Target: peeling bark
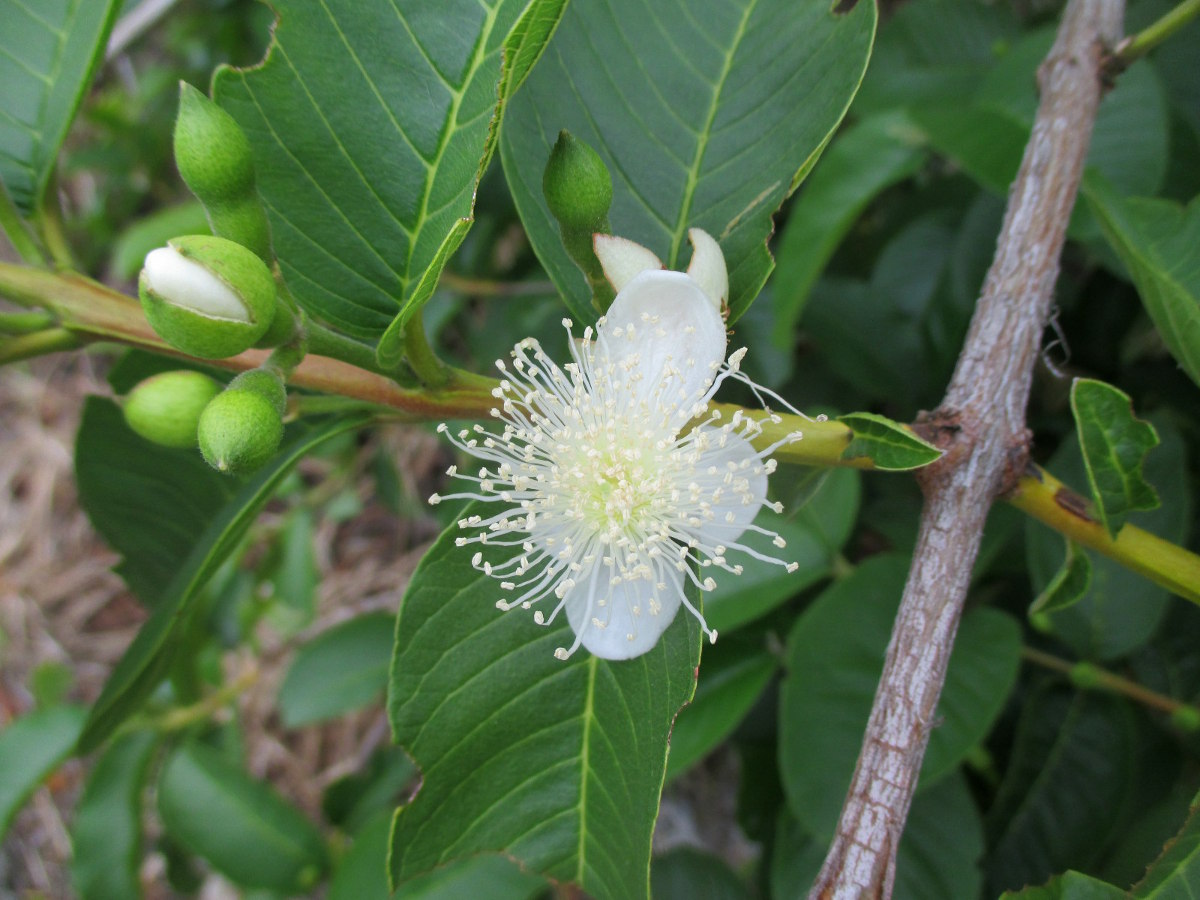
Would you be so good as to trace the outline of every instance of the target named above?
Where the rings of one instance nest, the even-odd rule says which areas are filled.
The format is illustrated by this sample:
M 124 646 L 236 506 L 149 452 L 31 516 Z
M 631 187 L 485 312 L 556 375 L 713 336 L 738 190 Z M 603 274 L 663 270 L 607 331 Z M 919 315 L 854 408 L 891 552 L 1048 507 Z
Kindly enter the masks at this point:
M 988 510 L 1022 471 L 1028 443 L 1024 417 L 1037 350 L 1050 309 L 1062 248 L 1104 82 L 1104 68 L 1109 50 L 1121 36 L 1124 0 L 1070 0 L 1053 47 L 1038 72 L 1042 100 L 1009 201 L 997 248 L 943 405 L 926 419 L 927 432 L 947 453 L 920 478 L 925 500 L 916 549 L 853 779 L 833 842 L 809 900 L 891 897 L 895 873 L 896 851 L 913 795 Z

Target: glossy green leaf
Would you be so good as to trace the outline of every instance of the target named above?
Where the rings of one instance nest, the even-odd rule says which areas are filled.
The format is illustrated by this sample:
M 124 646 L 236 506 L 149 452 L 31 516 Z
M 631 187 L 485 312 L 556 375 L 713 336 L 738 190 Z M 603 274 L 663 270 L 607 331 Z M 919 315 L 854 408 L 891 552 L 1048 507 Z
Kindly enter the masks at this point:
M 798 619 L 789 638 L 787 664 L 780 695 L 780 747 L 781 773 L 790 808 L 811 833 L 825 839 L 831 838 L 854 768 L 908 569 L 907 559 L 887 554 L 869 559 L 824 592 Z M 987 733 L 1003 706 L 1015 679 L 1020 650 L 1019 629 L 1006 615 L 982 608 L 963 617 L 936 717 L 940 727 L 932 731 L 922 770 L 923 787 L 950 772 Z
M 1107 661 L 1124 655 L 1148 641 L 1161 620 L 1170 598 L 1169 593 L 1128 568 L 1089 550 L 1081 550 L 1090 557 L 1091 583 L 1080 602 L 1046 615 L 1054 635 L 1068 643 L 1081 658 Z M 1149 417 L 1163 443 L 1144 460 L 1144 477 L 1158 489 L 1163 505 L 1139 515 L 1139 525 L 1162 538 L 1179 543 L 1184 542 L 1191 517 L 1192 498 L 1182 438 L 1166 416 L 1156 415 Z M 1033 590 L 1040 595 L 1061 568 L 1061 539 L 1057 533 L 1031 520 L 1026 523 L 1026 553 Z M 1068 485 L 1083 486 L 1087 481 L 1077 443 L 1073 436 L 1050 459 L 1047 468 Z
M 987 820 L 991 850 L 988 863 L 989 892 L 993 895 L 1029 884 L 1040 884 L 1055 873 L 1071 868 L 1086 869 L 1103 852 L 1105 841 L 1113 829 L 1121 827 L 1124 802 L 1131 783 L 1137 748 L 1136 724 L 1124 702 L 1099 694 L 1079 693 L 1052 684 L 1041 688 L 1025 700 L 1009 763 Z
M 1028 608 L 1030 617 L 1051 613 L 1068 608 L 1082 599 L 1087 593 L 1091 583 L 1092 569 L 1089 555 L 1075 542 L 1067 540 L 1065 557 L 1058 570 Z
M 985 850 L 982 819 L 963 774 L 955 774 L 914 797 L 898 852 L 894 898 L 914 900 L 956 900 L 980 896 L 983 879 L 978 863 Z
M 208 466 L 197 451 L 163 448 L 136 435 L 125 423 L 119 408 L 109 400 L 92 396 L 86 400 L 76 440 L 75 471 L 81 502 L 92 522 L 111 547 L 124 557 L 115 569 L 145 605 L 156 607 L 200 535 L 236 492 L 238 483 Z
M 356 415 L 302 428 L 274 460 L 243 485 L 237 494 L 211 520 L 186 557 L 177 561 L 178 571 L 149 620 L 142 627 L 114 669 L 91 710 L 79 744 L 81 753 L 93 749 L 145 701 L 170 668 L 171 657 L 193 625 L 192 618 L 201 589 L 235 548 L 285 476 L 302 457 L 329 438 L 363 426 L 370 418 L 365 415 Z
M 1128 896 L 1125 891 L 1115 886 L 1076 871 L 1068 871 L 1060 875 L 1056 876 L 1044 885 L 1027 887 L 1017 891 L 1007 891 L 1001 895 L 1001 900 L 1123 900 Z
M 1115 387 L 1092 379 L 1077 378 L 1072 383 L 1070 401 L 1085 466 L 1097 510 L 1110 535 L 1115 537 L 1130 512 L 1155 509 L 1160 504 L 1155 490 L 1143 477 L 1142 468 L 1145 455 L 1160 442 L 1152 425 L 1134 417 L 1130 397 Z
M 786 548 L 775 548 L 770 539 L 753 532 L 746 532 L 739 540 L 760 553 L 797 563 L 798 569 L 790 574 L 784 567 L 749 557 L 742 558 L 743 572 L 740 576 L 727 575 L 717 579 L 716 589 L 704 595 L 704 612 L 708 624 L 722 634 L 728 633 L 766 614 L 811 585 L 832 573 L 835 558 L 848 540 L 857 519 L 861 495 L 861 473 L 848 469 L 832 470 L 808 503 L 787 518 L 771 513 L 759 514 L 758 524 L 778 532 L 787 542 Z M 791 470 L 784 468 L 773 480 L 776 487 L 784 482 Z
M 533 247 L 578 320 L 596 319 L 584 278 L 567 255 L 541 193 L 542 170 L 559 131 L 564 128 L 596 149 L 613 174 L 614 198 L 610 219 L 614 233 L 648 246 L 671 268 L 682 268 L 687 258 L 686 229 L 702 227 L 720 241 L 729 268 L 731 318 L 735 320 L 758 294 L 773 265 L 765 244 L 772 230 L 771 216 L 809 171 L 856 91 L 871 50 L 876 18 L 875 3 L 861 1 L 849 13 L 834 13 L 830 4 L 759 0 L 732 5 L 715 0 L 646 5 L 636 0 L 579 0 L 570 6 L 545 55 L 511 105 L 501 138 L 501 153 L 508 182 Z
M 105 43 L 120 4 L 113 0 L 0 0 L 0 82 L 5 88 L 0 94 L 0 180 L 20 211 L 29 214 L 41 206 L 65 135 L 103 54 Z
M 342 715 L 382 697 L 391 658 L 395 627 L 395 616 L 384 612 L 363 614 L 335 625 L 304 645 L 297 651 L 279 692 L 278 702 L 284 725 L 291 728 Z
M 1200 200 L 1194 200 L 1186 208 L 1166 200 L 1122 199 L 1108 186 L 1095 179 L 1084 185 L 1084 196 L 1101 224 L 1105 236 L 1128 270 L 1145 307 L 1171 354 L 1196 383 L 1200 385 Z
M 159 742 L 159 735 L 149 731 L 133 731 L 118 737 L 100 756 L 89 775 L 71 827 L 72 847 L 71 869 L 73 884 L 81 900 L 109 900 L 113 898 L 136 898 L 143 895 L 139 875 L 143 854 L 142 798 L 153 753 Z
M 602 661 L 581 650 L 565 662 L 555 658 L 554 649 L 572 642 L 564 614 L 550 627 L 537 626 L 529 613 L 497 611 L 498 583 L 470 567 L 470 548 L 456 548 L 457 528 L 451 527 L 424 557 L 401 604 L 389 693 L 389 712 L 396 740 L 411 754 L 423 776 L 419 793 L 395 816 L 390 863 L 393 882 L 399 884 L 453 860 L 488 852 L 503 852 L 531 871 L 576 884 L 600 900 L 636 898 L 647 896 L 651 837 L 665 771 L 668 733 L 677 711 L 693 694 L 700 647 L 698 623 L 682 611 L 653 650 L 630 661 Z
M 957 775 L 914 797 L 897 852 L 893 900 L 961 900 L 978 896 L 982 880 L 978 864 L 984 846 L 981 816 L 962 776 Z M 824 856 L 823 842 L 816 840 L 789 816 L 782 816 L 776 832 L 771 878 L 774 897 L 804 897 L 818 875 Z
M 491 154 L 502 105 L 539 55 L 561 12 L 563 0 L 460 0 L 432 5 L 414 0 L 319 4 L 287 0 L 273 5 L 280 17 L 264 64 L 250 70 L 221 69 L 215 78 L 214 95 L 246 131 L 255 152 L 260 193 L 268 209 L 275 251 L 290 289 L 311 313 L 361 338 L 378 338 L 388 329 L 398 338 L 404 321 L 430 297 L 444 264 L 471 226 L 476 186 Z M 391 338 L 381 350 L 393 362 L 398 349 Z
M 695 695 L 691 703 L 681 711 L 672 730 L 666 776 L 668 780 L 685 771 L 711 751 L 733 731 L 762 694 L 778 667 L 778 658 L 757 643 L 739 644 L 736 639 L 720 639 L 715 647 L 705 649 Z
M 501 856 L 485 855 L 456 862 L 408 882 L 393 893 L 388 890 L 387 861 L 391 815 L 382 815 L 364 828 L 341 860 L 330 881 L 329 900 L 458 900 L 475 897 L 491 900 L 531 900 L 544 895 L 547 886 L 544 879 L 520 870 L 516 864 Z
M 71 752 L 84 722 L 85 710 L 74 706 L 56 706 L 32 712 L 11 721 L 0 733 L 0 839 L 4 835 L 18 810 L 37 787 Z
M 1179 833 L 1167 844 L 1162 853 L 1148 869 L 1144 878 L 1132 889 L 1131 896 L 1137 900 L 1168 900 L 1172 898 L 1193 897 L 1200 895 L 1200 795 L 1193 799 L 1187 820 Z
M 864 119 L 837 135 L 792 205 L 775 252 L 777 260 L 772 297 L 776 318 L 774 337 L 779 346 L 790 346 L 795 325 L 799 321 L 813 283 L 865 207 L 879 192 L 916 172 L 923 158 L 911 125 L 902 113 L 891 112 Z
M 838 421 L 850 427 L 854 433 L 853 439 L 841 456 L 846 460 L 865 457 L 873 460 L 876 468 L 888 471 L 904 471 L 922 467 L 940 459 L 941 451 L 917 436 L 904 426 L 878 414 L 860 412 L 847 414 L 837 417 Z
M 694 900 L 701 897 L 705 900 L 750 900 L 754 896 L 747 886 L 725 862 L 715 856 L 684 845 L 654 859 L 651 870 L 651 892 L 654 900 Z
M 174 751 L 162 769 L 157 790 L 158 811 L 165 829 L 174 839 L 240 886 L 273 890 L 289 895 L 310 891 L 328 866 L 327 848 L 318 830 L 304 815 L 267 784 L 254 779 L 215 748 L 191 742 Z

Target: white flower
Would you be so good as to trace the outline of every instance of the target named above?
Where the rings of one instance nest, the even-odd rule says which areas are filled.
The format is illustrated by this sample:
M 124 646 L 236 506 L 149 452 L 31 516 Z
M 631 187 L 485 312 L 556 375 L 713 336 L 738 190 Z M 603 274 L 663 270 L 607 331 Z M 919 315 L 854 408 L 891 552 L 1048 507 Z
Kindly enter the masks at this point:
M 624 239 L 596 235 L 596 251 L 618 295 L 595 330 L 585 329 L 582 342 L 571 341 L 572 362 L 560 369 L 532 338 L 515 345 L 511 364 L 496 363 L 504 376 L 494 394 L 501 404 L 492 414 L 504 424 L 500 435 L 479 426 L 448 436 L 456 446 L 487 463 L 472 477 L 451 467 L 447 474 L 476 482 L 479 490 L 430 499 L 470 499 L 500 503 L 500 511 L 488 517 L 473 515 L 457 523 L 471 535 L 457 538 L 457 543 L 513 548 L 501 563 L 475 553 L 472 565 L 497 579 L 507 595 L 496 604 L 500 609 L 533 608 L 537 624 L 550 624 L 563 609 L 576 638 L 572 646 L 554 651 L 563 660 L 581 645 L 603 659 L 629 659 L 650 650 L 683 604 L 715 642 L 716 636 L 684 593 L 688 581 L 707 591 L 716 585 L 702 570 L 717 568 L 739 575 L 742 567 L 725 561 L 730 549 L 796 569 L 738 543 L 748 529 L 771 535 L 779 548 L 784 540 L 752 523 L 767 500 L 767 475 L 775 469 L 768 455 L 779 446 L 801 438 L 799 431 L 760 452 L 749 441 L 761 431 L 758 421 L 739 412 L 726 421 L 707 404 L 725 378 L 734 378 L 758 389 L 739 369 L 744 348 L 725 360 L 726 331 L 721 309 L 728 291 L 727 271 L 719 246 L 708 234 L 692 228 L 693 259 L 686 273 L 667 271 L 650 251 Z

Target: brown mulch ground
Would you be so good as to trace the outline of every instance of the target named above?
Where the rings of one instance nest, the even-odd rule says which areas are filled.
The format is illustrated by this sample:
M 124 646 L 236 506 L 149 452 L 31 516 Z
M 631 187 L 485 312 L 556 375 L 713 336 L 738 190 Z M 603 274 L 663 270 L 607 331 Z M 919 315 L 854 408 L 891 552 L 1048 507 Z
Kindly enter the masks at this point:
M 74 672 L 69 698 L 85 704 L 95 699 L 113 667 L 146 615 L 111 568 L 119 559 L 96 534 L 76 501 L 71 451 L 83 399 L 88 393 L 110 393 L 100 371 L 108 361 L 102 356 L 73 354 L 0 369 L 0 728 L 32 707 L 31 679 L 39 667 L 58 663 Z M 430 521 L 401 521 L 374 503 L 366 462 L 381 443 L 397 460 L 400 471 L 424 482 L 442 464 L 436 442 L 419 430 L 383 429 L 360 452 L 355 484 L 364 512 L 346 523 L 318 522 L 314 545 L 322 580 L 316 622 L 297 637 L 285 641 L 262 626 L 262 653 L 231 652 L 225 662 L 230 677 L 252 670 L 258 675 L 237 706 L 245 732 L 249 769 L 315 815 L 323 788 L 336 778 L 359 767 L 389 734 L 381 705 L 326 726 L 287 731 L 278 721 L 274 698 L 295 646 L 336 622 L 371 609 L 394 610 L 413 567 L 433 535 Z M 70 815 L 84 780 L 87 761 L 72 760 L 51 778 L 19 815 L 0 850 L 0 897 L 69 897 Z M 142 871 L 148 897 L 169 896 L 162 886 L 163 861 L 151 855 Z M 234 896 L 214 878 L 203 897 Z M 312 461 L 306 474 L 312 481 L 321 478 L 321 461 Z

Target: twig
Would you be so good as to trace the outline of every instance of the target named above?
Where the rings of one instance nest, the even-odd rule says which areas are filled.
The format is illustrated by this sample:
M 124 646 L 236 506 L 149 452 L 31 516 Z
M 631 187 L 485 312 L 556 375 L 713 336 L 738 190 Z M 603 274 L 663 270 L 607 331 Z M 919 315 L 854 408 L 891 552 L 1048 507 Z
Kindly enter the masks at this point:
M 809 898 L 891 897 L 897 848 L 918 776 L 987 512 L 996 497 L 1013 487 L 1024 468 L 1028 438 L 1023 419 L 1038 345 L 1049 310 L 1063 242 L 1102 89 L 1101 71 L 1107 50 L 1120 36 L 1124 0 L 1070 0 L 1056 40 L 1039 73 L 1042 98 L 1020 170 L 1013 185 L 997 249 L 949 389 L 940 409 L 925 419 L 928 436 L 947 450 L 947 455 L 919 475 L 925 499 L 918 542 L 854 776 L 831 848 Z

